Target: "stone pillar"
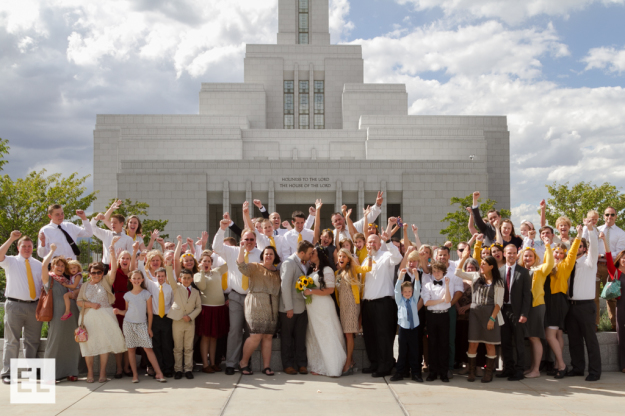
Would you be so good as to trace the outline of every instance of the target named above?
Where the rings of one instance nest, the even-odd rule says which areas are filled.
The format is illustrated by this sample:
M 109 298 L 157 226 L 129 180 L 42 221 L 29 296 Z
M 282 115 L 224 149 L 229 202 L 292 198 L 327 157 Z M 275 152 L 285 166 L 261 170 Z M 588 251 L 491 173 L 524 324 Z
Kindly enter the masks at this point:
M 274 182 L 270 180 L 268 188 L 268 194 L 267 209 L 269 213 L 270 214 L 276 211 L 275 198 Z
M 250 215 L 254 215 L 253 205 L 252 188 L 252 184 L 250 180 L 246 181 L 246 198 L 245 196 L 246 201 L 248 201 L 250 208 Z
M 228 181 L 224 181 L 223 188 L 223 213 L 230 212 L 230 208 L 229 189 L 229 183 Z M 228 229 L 226 235 L 230 236 L 230 230 Z
M 358 198 L 357 211 L 353 217 L 351 218 L 360 218 L 360 216 L 363 211 L 365 202 L 364 189 L 364 181 L 360 180 L 358 184 Z
M 336 187 L 336 199 L 334 212 L 341 212 L 341 206 L 343 205 L 342 200 L 342 184 L 340 180 L 337 180 Z M 356 216 L 351 217 L 356 219 Z
M 295 130 L 299 129 L 299 75 L 298 71 L 299 71 L 298 65 L 296 62 L 294 65 L 294 128 Z M 297 34 L 296 32 L 296 36 L 298 36 Z
M 386 181 L 382 181 L 380 186 L 380 190 L 384 193 L 384 197 L 383 202 L 381 208 L 379 227 L 380 232 L 386 229 L 387 223 L 387 197 L 386 193 L 387 187 L 387 183 Z
M 311 130 L 314 129 L 314 66 L 312 62 L 309 65 L 309 127 Z M 309 25 L 310 28 L 310 22 Z

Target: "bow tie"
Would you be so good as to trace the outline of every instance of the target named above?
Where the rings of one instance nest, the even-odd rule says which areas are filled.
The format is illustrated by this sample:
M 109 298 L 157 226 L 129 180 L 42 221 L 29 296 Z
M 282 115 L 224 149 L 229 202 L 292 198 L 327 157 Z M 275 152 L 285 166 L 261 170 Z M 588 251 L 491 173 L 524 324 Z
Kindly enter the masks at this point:
M 443 280 L 433 280 L 433 283 L 434 285 L 438 285 L 443 286 Z

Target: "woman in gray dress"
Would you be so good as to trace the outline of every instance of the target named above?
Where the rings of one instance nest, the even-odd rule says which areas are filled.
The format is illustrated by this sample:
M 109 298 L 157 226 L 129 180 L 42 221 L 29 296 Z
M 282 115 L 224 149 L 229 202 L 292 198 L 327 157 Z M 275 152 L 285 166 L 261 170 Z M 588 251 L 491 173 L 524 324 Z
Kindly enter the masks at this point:
M 480 343 L 484 343 L 487 350 L 487 365 L 482 379 L 484 383 L 492 381 L 496 357 L 496 345 L 501 344 L 500 325 L 505 324 L 500 310 L 503 304 L 504 290 L 503 280 L 500 275 L 497 265 L 497 260 L 491 256 L 482 259 L 479 272 L 464 272 L 462 269 L 470 254 L 470 248 L 468 245 L 463 252 L 463 255 L 456 269 L 456 275 L 462 279 L 472 284 L 472 296 L 471 311 L 469 315 L 469 349 L 467 353 L 469 360 L 469 368 L 468 381 L 475 381 L 477 348 Z
M 49 324 L 48 335 L 44 358 L 55 358 L 55 377 L 57 381 L 66 378 L 70 381 L 77 381 L 78 369 L 80 357 L 80 347 L 74 339 L 74 331 L 78 325 L 79 312 L 75 300 L 70 299 L 70 310 L 72 315 L 65 320 L 60 320 L 65 312 L 65 305 L 63 295 L 69 291 L 62 284 L 67 269 L 67 262 L 62 256 L 53 258 L 56 248 L 56 244 L 50 244 L 50 251 L 43 261 L 41 277 L 46 291 L 52 290 L 53 302 L 53 317 Z M 47 270 L 52 259 L 51 270 Z

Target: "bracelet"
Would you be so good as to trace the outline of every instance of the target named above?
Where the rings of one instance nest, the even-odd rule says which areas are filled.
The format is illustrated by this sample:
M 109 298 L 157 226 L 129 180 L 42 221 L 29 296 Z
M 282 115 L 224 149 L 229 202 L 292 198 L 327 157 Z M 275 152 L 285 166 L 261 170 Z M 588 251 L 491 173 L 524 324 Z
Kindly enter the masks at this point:
M 490 320 L 494 322 L 496 322 L 495 317 L 494 319 L 491 315 L 489 318 L 489 320 Z

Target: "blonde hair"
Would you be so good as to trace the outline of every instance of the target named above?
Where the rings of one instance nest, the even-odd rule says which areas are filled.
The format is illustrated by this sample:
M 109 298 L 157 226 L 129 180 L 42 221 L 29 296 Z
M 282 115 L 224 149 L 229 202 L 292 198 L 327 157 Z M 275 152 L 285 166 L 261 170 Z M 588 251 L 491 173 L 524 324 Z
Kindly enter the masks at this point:
M 599 215 L 598 211 L 594 210 L 589 210 L 587 214 L 587 218 L 592 217 L 590 216 L 595 216 L 600 217 L 600 213 Z
M 366 242 L 366 241 L 365 237 L 363 233 L 356 233 L 355 235 L 354 233 L 353 239 L 354 241 L 360 239 L 361 239 Z
M 540 266 L 540 259 L 534 248 L 530 247 L 527 247 L 518 253 L 518 264 L 523 267 L 526 268 L 530 268 L 525 265 L 524 256 L 524 252 L 528 251 L 532 252 L 534 256 L 534 262 L 532 266 L 530 267 L 535 267 Z
M 76 260 L 69 260 L 68 263 L 68 274 L 69 272 L 69 268 L 72 266 L 77 266 L 78 268 L 78 273 L 82 273 L 83 269 L 82 270 L 82 265 Z
M 418 261 L 419 259 L 419 255 L 418 251 L 412 251 L 408 256 L 408 261 Z
M 161 265 L 158 267 L 164 267 L 165 263 L 165 260 L 162 253 L 160 251 L 156 250 L 151 250 L 153 251 L 148 252 L 146 258 L 146 264 L 149 271 L 151 260 L 156 257 L 158 257 L 161 261 Z
M 350 285 L 356 285 L 361 287 L 362 285 L 358 277 L 358 273 L 355 272 L 355 268 L 357 267 L 357 263 L 354 258 L 354 257 L 349 251 L 344 248 L 339 249 L 339 254 L 342 253 L 348 257 L 349 261 L 349 265 L 344 269 L 338 269 L 337 274 L 343 280 Z
M 572 223 L 570 219 L 569 218 L 565 216 L 560 216 L 556 221 L 556 228 L 558 228 L 560 223 L 566 224 L 570 227 L 572 227 Z
M 431 246 L 426 244 L 422 244 L 419 248 L 418 250 L 419 252 L 423 249 L 428 249 L 430 253 L 429 258 L 432 258 L 433 256 L 433 250 Z
M 122 250 L 117 256 L 117 261 L 119 266 L 121 259 L 124 255 L 128 254 L 131 258 L 132 260 L 132 256 L 130 252 L 126 250 Z

